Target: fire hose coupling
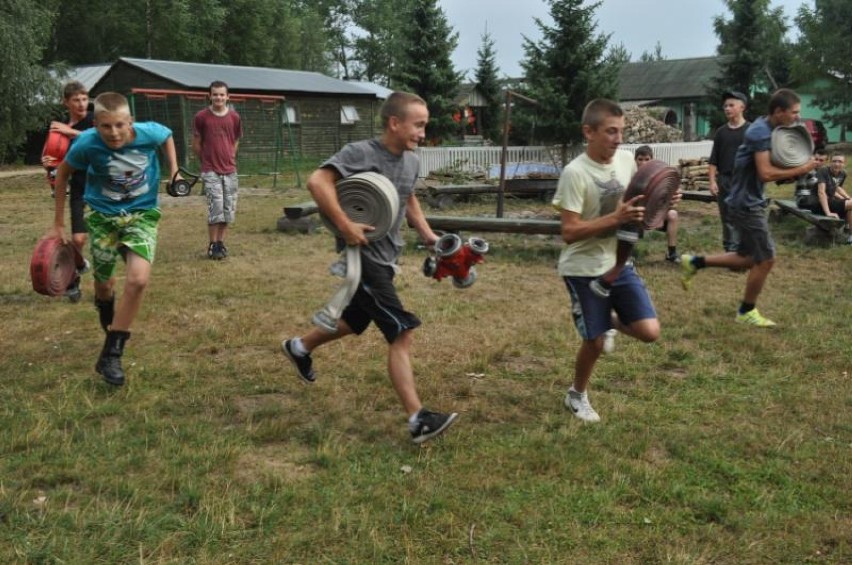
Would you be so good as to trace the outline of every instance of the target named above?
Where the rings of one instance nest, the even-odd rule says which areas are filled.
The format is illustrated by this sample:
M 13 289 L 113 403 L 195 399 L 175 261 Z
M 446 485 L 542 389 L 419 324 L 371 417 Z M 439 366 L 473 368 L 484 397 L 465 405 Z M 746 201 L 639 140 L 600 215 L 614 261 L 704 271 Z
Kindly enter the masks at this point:
M 174 176 L 167 184 L 166 190 L 169 195 L 175 197 L 182 197 L 189 196 L 193 187 L 199 180 L 201 176 L 191 173 L 182 167 L 179 167 L 179 173 L 185 178 L 177 179 L 177 172 Z
M 489 250 L 489 244 L 483 239 L 473 236 L 463 243 L 461 238 L 455 234 L 445 234 L 434 245 L 435 256 L 426 257 L 422 268 L 424 275 L 439 281 L 446 277 L 451 277 L 456 288 L 466 288 L 472 285 L 477 279 L 475 264 L 484 262 L 484 256 Z

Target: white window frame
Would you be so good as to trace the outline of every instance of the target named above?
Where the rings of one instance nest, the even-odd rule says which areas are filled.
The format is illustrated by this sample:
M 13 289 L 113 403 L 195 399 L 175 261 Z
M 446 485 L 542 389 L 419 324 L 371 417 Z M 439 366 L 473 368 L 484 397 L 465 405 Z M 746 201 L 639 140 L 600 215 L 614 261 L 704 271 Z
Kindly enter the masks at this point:
M 293 125 L 298 125 L 301 123 L 300 114 L 299 110 L 297 106 L 286 103 L 284 106 L 285 115 L 282 121 L 284 125 L 288 124 Z
M 341 105 L 340 112 L 340 123 L 343 125 L 354 125 L 361 121 L 361 119 L 356 107 L 353 105 Z

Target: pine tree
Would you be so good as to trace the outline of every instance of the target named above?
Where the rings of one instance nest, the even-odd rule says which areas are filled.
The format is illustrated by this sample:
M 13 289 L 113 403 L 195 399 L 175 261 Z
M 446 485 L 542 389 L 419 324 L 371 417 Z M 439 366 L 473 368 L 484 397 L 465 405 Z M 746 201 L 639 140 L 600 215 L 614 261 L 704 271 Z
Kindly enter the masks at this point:
M 453 119 L 453 115 L 457 108 L 454 100 L 463 75 L 454 70 L 451 56 L 458 43 L 458 34 L 453 32 L 442 9 L 437 4 L 437 0 L 414 0 L 407 29 L 409 32 L 402 55 L 392 81 L 393 87 L 419 94 L 427 103 L 431 117 L 426 132 L 428 142 L 434 144 L 453 137 L 458 133 L 458 126 Z
M 485 99 L 487 105 L 479 109 L 478 121 L 480 128 L 480 134 L 486 139 L 496 142 L 500 142 L 501 129 L 500 118 L 501 114 L 500 97 L 501 91 L 496 63 L 496 54 L 493 41 L 490 34 L 486 31 L 483 35 L 481 45 L 477 52 L 478 59 L 475 74 L 475 78 L 478 89 Z
M 583 140 L 581 124 L 582 112 L 588 102 L 596 98 L 614 98 L 617 94 L 617 79 L 620 62 L 606 55 L 609 35 L 596 34 L 597 25 L 593 14 L 602 2 L 594 2 L 585 6 L 583 0 L 548 0 L 553 23 L 550 27 L 537 18 L 536 23 L 543 37 L 538 43 L 525 37 L 524 44 L 525 58 L 521 63 L 527 83 L 526 93 L 540 104 L 536 110 L 537 134 L 545 140 L 563 144 L 563 158 L 567 153 L 567 145 Z M 530 111 L 519 108 L 519 120 Z
M 789 84 L 792 48 L 785 38 L 787 30 L 786 19 L 781 8 L 770 9 L 770 0 L 725 0 L 732 19 L 728 20 L 718 15 L 714 20 L 714 29 L 719 39 L 718 54 L 723 56 L 720 75 L 711 89 L 719 100 L 723 91 L 734 89 L 747 94 L 752 98 L 747 118 L 752 119 L 765 111 L 770 93 L 776 89 Z
M 841 141 L 846 141 L 846 132 L 852 125 L 852 44 L 849 39 L 852 35 L 852 12 L 849 8 L 849 0 L 816 0 L 813 11 L 803 5 L 795 19 L 801 33 L 796 49 L 797 57 L 795 64 L 796 76 L 802 80 L 818 80 L 821 86 L 816 92 L 814 102 L 822 111 L 832 125 L 841 128 Z

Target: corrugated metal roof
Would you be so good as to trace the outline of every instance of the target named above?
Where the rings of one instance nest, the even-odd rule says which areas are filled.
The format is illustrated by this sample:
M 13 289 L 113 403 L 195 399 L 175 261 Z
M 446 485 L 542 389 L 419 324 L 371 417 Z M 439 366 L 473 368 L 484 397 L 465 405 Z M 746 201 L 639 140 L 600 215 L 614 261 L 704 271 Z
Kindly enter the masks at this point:
M 69 68 L 62 79 L 63 84 L 70 81 L 75 80 L 79 81 L 90 90 L 94 87 L 97 82 L 104 76 L 111 67 L 111 64 L 95 64 L 91 65 L 83 65 Z
M 176 83 L 188 89 L 207 89 L 212 80 L 221 80 L 227 83 L 231 90 L 247 92 L 296 92 L 370 97 L 375 95 L 372 91 L 353 83 L 337 79 L 315 72 L 289 70 L 270 68 L 238 66 L 143 59 L 121 57 L 119 61 L 139 68 L 153 74 Z
M 388 98 L 394 91 L 376 83 L 365 81 L 349 80 L 348 82 L 371 91 L 379 98 L 384 100 Z
M 720 72 L 721 56 L 628 63 L 623 66 L 619 76 L 620 84 L 620 101 L 685 98 L 699 98 L 707 96 L 713 80 Z

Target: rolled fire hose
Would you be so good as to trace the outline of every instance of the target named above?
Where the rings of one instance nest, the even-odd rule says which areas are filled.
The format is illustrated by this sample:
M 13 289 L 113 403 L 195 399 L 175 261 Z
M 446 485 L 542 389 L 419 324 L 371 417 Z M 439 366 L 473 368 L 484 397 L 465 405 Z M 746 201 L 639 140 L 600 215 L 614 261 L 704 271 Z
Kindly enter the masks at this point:
M 70 243 L 64 243 L 58 238 L 40 240 L 34 250 L 30 265 L 30 271 L 33 289 L 40 294 L 51 296 L 60 296 L 64 294 L 76 277 L 77 249 Z
M 338 201 L 345 214 L 354 222 L 372 226 L 376 229 L 363 233 L 369 242 L 384 238 L 395 223 L 399 210 L 399 197 L 395 186 L 383 175 L 371 172 L 356 174 L 338 181 L 336 187 Z M 312 321 L 318 327 L 330 333 L 337 332 L 337 322 L 344 310 L 351 300 L 361 279 L 361 265 L 360 248 L 356 245 L 347 245 L 345 249 L 345 274 L 343 282 L 326 305 L 313 316 Z M 336 235 L 341 236 L 336 226 L 322 213 L 321 218 L 326 227 Z
M 813 139 L 804 124 L 798 123 L 787 126 L 777 126 L 771 133 L 771 147 L 770 158 L 772 163 L 778 167 L 787 169 L 800 166 L 808 162 L 812 157 L 814 149 Z

